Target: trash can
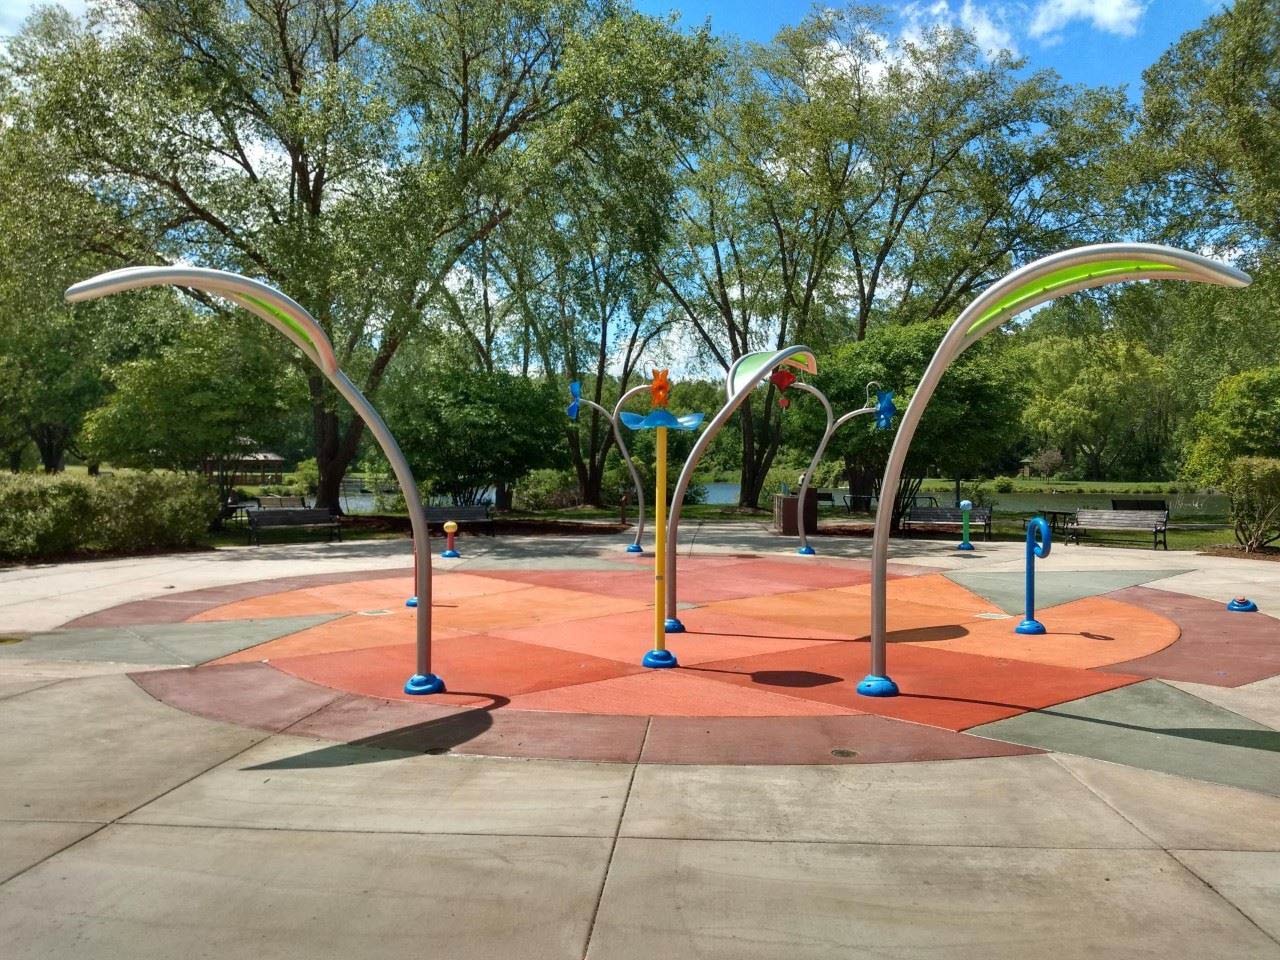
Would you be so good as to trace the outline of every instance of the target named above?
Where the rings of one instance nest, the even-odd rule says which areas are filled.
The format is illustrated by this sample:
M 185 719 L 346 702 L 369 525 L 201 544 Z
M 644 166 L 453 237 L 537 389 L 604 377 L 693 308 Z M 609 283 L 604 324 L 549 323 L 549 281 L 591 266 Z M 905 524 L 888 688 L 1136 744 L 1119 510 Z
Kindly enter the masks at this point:
M 774 527 L 782 536 L 797 536 L 799 532 L 797 517 L 798 496 L 791 495 L 775 494 L 773 503 Z M 813 533 L 817 527 L 817 491 L 812 488 L 806 491 L 804 515 L 806 533 Z

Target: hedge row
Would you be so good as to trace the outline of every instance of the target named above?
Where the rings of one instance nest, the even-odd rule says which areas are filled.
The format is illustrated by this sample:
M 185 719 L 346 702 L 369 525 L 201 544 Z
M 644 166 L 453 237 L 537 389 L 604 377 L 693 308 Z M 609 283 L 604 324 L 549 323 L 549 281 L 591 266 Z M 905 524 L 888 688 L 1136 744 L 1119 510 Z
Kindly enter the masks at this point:
M 196 545 L 205 536 L 218 510 L 216 491 L 202 477 L 141 473 L 92 477 L 64 475 L 0 475 L 0 559 L 25 560 L 95 553 L 123 554 Z

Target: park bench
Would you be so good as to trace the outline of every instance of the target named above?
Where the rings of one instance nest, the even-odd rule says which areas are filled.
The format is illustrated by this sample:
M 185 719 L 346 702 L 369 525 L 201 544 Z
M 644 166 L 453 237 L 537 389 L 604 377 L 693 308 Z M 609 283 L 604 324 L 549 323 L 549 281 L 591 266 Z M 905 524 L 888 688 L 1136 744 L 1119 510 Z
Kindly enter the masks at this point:
M 904 530 L 911 524 L 931 526 L 961 526 L 963 522 L 963 512 L 957 507 L 924 507 L 912 506 L 902 519 L 902 523 Z M 992 509 L 988 507 L 975 507 L 970 512 L 970 527 L 981 527 L 987 540 L 991 540 Z
M 260 509 L 307 509 L 307 505 L 303 496 L 291 495 L 267 495 L 256 498 Z
M 1078 543 L 1083 532 L 1090 531 L 1138 531 L 1152 533 L 1154 550 L 1162 546 L 1167 550 L 1168 510 L 1097 510 L 1081 509 L 1076 512 L 1075 519 L 1067 524 L 1067 533 L 1070 540 Z
M 260 545 L 261 541 L 260 535 L 263 530 L 274 529 L 324 529 L 330 531 L 331 540 L 335 537 L 341 542 L 341 532 L 338 520 L 326 509 L 293 509 L 261 509 L 249 512 L 248 519 L 250 542 Z
M 826 504 L 834 506 L 834 494 L 830 491 L 826 491 L 820 490 L 816 492 L 816 502 L 819 504 Z
M 430 525 L 438 525 L 450 520 L 456 521 L 460 527 L 464 525 L 485 525 L 490 536 L 494 536 L 494 520 L 489 514 L 488 504 L 477 504 L 465 506 L 425 506 L 426 519 Z

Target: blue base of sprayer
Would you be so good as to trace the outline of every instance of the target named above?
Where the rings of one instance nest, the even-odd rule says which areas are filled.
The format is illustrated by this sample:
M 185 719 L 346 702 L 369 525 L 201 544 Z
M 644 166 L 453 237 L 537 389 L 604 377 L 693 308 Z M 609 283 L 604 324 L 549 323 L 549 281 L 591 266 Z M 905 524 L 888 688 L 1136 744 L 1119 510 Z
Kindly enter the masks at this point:
M 963 551 L 972 551 L 975 549 L 972 543 L 967 541 L 963 541 L 957 545 L 956 549 Z
M 408 598 L 405 602 L 405 607 L 416 608 L 418 605 L 418 598 L 415 596 Z
M 815 555 L 816 552 L 812 546 L 806 545 L 802 546 L 797 549 L 797 554 L 808 556 Z
M 1042 623 L 1034 619 L 1025 619 L 1015 627 L 1015 633 L 1026 635 L 1042 635 L 1046 633 L 1046 629 Z
M 1238 597 L 1232 599 L 1226 606 L 1227 610 L 1233 612 L 1257 612 L 1258 610 L 1256 603 L 1244 597 Z
M 639 554 L 643 552 L 643 548 L 638 544 L 633 542 L 633 543 L 627 545 L 625 549 L 627 553 Z
M 425 695 L 445 692 L 445 685 L 442 679 L 434 674 L 414 674 L 406 683 L 404 687 L 404 693 L 414 695 Z
M 899 695 L 899 689 L 896 683 L 887 676 L 868 674 L 857 686 L 857 693 L 862 696 L 875 697 L 890 697 Z
M 684 633 L 686 629 L 682 622 L 678 618 L 670 617 L 665 619 L 664 628 L 664 633 Z
M 441 557 L 451 559 L 460 558 L 460 554 L 457 550 L 451 549 L 447 549 L 441 552 Z
M 678 662 L 676 657 L 670 650 L 661 650 L 653 649 L 646 653 L 642 659 L 642 665 L 649 668 L 660 669 L 673 668 L 678 666 Z

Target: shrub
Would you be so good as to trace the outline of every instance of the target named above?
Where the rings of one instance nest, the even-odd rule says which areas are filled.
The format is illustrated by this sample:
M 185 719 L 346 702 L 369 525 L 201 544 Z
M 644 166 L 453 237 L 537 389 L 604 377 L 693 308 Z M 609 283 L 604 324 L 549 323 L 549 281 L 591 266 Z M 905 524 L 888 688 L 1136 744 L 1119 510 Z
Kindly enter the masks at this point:
M 294 480 L 295 486 L 301 487 L 300 494 L 314 494 L 318 491 L 320 475 L 317 461 L 314 457 L 297 462 L 294 474 Z
M 993 485 L 994 491 L 998 493 L 1012 493 L 1015 488 L 1015 482 L 1012 477 L 1000 476 L 995 479 Z
M 528 472 L 515 486 L 513 502 L 517 509 L 536 511 L 559 509 L 576 505 L 579 501 L 579 492 L 576 478 L 571 470 L 539 469 Z
M 90 485 L 79 478 L 64 475 L 50 476 L 19 474 L 15 475 L 0 475 L 0 557 L 18 559 L 70 554 L 75 551 L 87 531 L 92 513 L 92 491 Z
M 100 553 L 126 553 L 192 546 L 200 542 L 217 513 L 217 493 L 210 484 L 198 476 L 154 473 L 142 473 L 95 477 L 13 475 L 0 477 L 0 559 L 26 559 Z
M 1239 457 L 1231 460 L 1224 472 L 1224 491 L 1229 498 L 1236 539 L 1249 553 L 1280 538 L 1280 459 L 1256 457 Z

